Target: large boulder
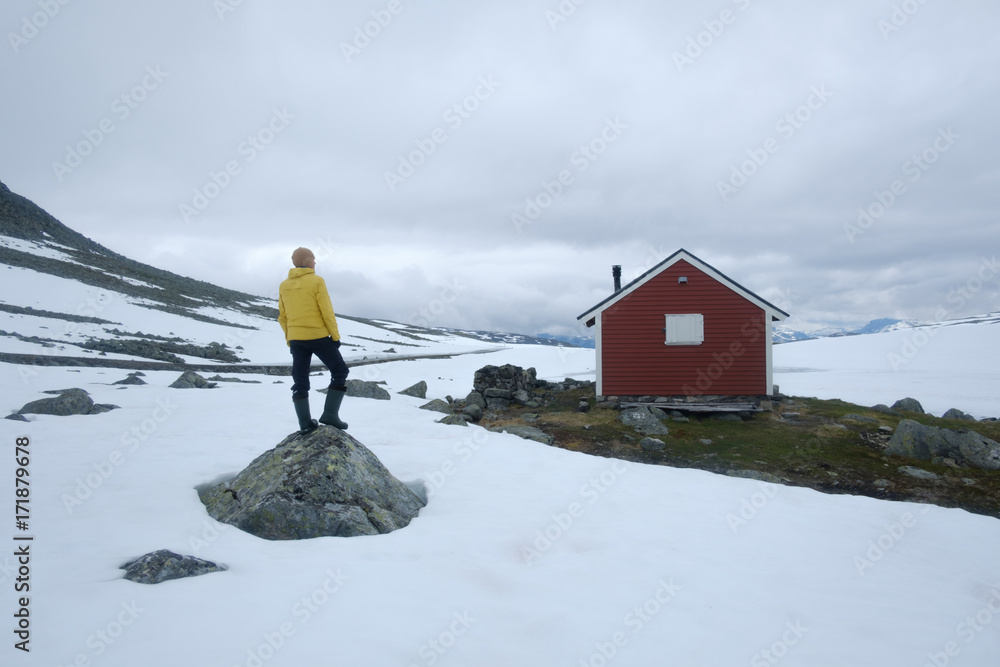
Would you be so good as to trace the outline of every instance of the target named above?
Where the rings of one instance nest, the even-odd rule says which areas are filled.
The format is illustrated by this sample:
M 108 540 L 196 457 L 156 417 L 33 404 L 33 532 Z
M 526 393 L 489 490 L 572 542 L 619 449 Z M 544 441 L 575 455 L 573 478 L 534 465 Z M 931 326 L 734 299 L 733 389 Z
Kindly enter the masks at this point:
M 925 414 L 921 404 L 916 399 L 909 397 L 898 400 L 890 408 L 896 410 L 912 412 L 919 414 Z
M 965 462 L 970 466 L 991 470 L 1000 470 L 1000 444 L 973 431 L 959 431 L 924 425 L 910 419 L 903 419 L 898 424 L 887 446 L 887 453 L 923 460 L 930 460 L 936 457 L 946 457 Z
M 218 564 L 188 555 L 181 555 L 165 549 L 146 554 L 121 566 L 125 573 L 124 578 L 138 583 L 149 584 L 156 584 L 170 580 L 198 576 L 212 572 L 228 570 L 227 566 Z
M 407 525 L 418 513 L 424 502 L 412 491 L 392 475 L 371 451 L 347 433 L 329 426 L 322 426 L 306 435 L 294 433 L 256 459 L 233 479 L 210 488 L 199 489 L 199 494 L 211 517 L 259 537 L 272 540 L 308 539 L 313 537 L 371 535 L 387 533 Z
M 96 404 L 85 390 L 76 388 L 57 391 L 58 397 L 41 399 L 27 403 L 16 413 L 20 415 L 29 414 L 37 414 L 61 416 L 98 414 L 119 407 L 108 404 Z

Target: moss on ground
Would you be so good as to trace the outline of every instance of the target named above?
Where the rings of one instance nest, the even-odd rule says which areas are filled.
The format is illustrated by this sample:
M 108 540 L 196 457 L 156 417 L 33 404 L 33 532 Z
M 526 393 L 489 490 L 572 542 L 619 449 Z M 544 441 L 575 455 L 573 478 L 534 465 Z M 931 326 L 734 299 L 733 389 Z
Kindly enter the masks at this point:
M 638 445 L 643 436 L 618 421 L 619 410 L 596 408 L 592 387 L 549 393 L 543 408 L 512 407 L 481 423 L 486 427 L 528 423 L 555 437 L 554 446 L 599 456 L 721 473 L 739 470 L 753 470 L 778 476 L 790 485 L 808 487 L 824 492 L 853 494 L 891 500 L 931 503 L 1000 518 L 1000 472 L 948 465 L 887 455 L 884 450 L 891 436 L 879 427 L 895 428 L 904 417 L 924 424 L 957 430 L 970 429 L 1000 442 L 1000 422 L 970 422 L 904 412 L 893 415 L 843 401 L 793 397 L 775 403 L 773 412 L 756 413 L 746 420 L 726 421 L 704 415 L 690 414 L 687 421 L 666 420 L 669 435 L 652 436 L 664 441 L 667 448 L 658 452 L 645 451 Z M 938 474 L 938 480 L 919 480 L 898 471 L 901 466 L 913 466 Z M 576 411 L 583 398 L 592 406 L 588 413 Z

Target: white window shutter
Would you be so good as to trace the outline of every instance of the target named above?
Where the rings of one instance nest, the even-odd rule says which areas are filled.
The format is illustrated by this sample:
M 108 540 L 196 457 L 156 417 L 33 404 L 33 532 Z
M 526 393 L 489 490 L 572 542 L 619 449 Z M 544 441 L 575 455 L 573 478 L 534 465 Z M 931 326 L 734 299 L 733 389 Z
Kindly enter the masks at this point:
M 666 314 L 665 319 L 665 345 L 698 345 L 704 341 L 704 318 L 702 314 Z

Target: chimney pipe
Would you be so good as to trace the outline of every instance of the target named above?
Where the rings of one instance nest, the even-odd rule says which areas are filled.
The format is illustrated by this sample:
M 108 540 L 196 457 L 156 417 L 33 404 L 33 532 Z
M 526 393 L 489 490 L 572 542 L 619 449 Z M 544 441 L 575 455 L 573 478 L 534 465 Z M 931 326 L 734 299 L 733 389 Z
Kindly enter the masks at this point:
M 614 281 L 614 289 L 615 293 L 621 290 L 621 265 L 613 265 L 612 269 L 612 273 Z

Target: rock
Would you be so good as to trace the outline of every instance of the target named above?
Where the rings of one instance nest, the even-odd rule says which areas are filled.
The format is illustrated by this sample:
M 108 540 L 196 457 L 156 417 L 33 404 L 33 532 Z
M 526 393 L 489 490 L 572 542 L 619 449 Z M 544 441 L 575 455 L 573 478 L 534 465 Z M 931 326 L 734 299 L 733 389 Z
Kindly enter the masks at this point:
M 885 414 L 893 416 L 900 416 L 899 412 L 883 404 L 877 404 L 871 407 L 872 410 Z
M 520 416 L 522 420 L 528 423 L 536 423 L 539 419 L 539 415 L 536 413 L 524 413 Z
M 951 408 L 942 415 L 942 418 L 947 419 L 953 419 L 973 421 L 977 421 L 973 416 L 966 413 L 960 410 L 955 408 Z
M 433 399 L 433 400 L 423 405 L 419 406 L 421 409 L 438 412 L 446 414 L 452 414 L 452 407 L 445 401 L 441 399 Z
M 525 390 L 530 392 L 540 385 L 534 368 L 525 369 L 508 364 L 500 367 L 490 365 L 482 368 L 475 372 L 473 383 L 474 390 L 489 398 L 485 391 L 490 388 L 506 390 L 512 394 L 518 390 Z M 505 398 L 509 401 L 513 396 L 496 396 L 496 398 Z
M 427 383 L 424 381 L 420 381 L 415 384 L 396 393 L 422 399 L 426 399 Z
M 438 421 L 437 423 L 449 425 L 454 425 L 467 426 L 468 417 L 463 414 L 450 414 Z
M 121 566 L 125 573 L 124 578 L 134 582 L 146 584 L 156 584 L 170 580 L 197 576 L 213 572 L 224 571 L 228 569 L 225 565 L 221 565 L 205 560 L 191 556 L 181 555 L 168 550 L 159 550 L 144 555 Z
M 483 415 L 483 408 L 475 404 L 468 404 L 463 408 L 462 413 L 466 415 L 471 421 L 479 421 Z
M 671 417 L 671 421 L 679 423 L 689 423 L 690 419 L 688 417 L 682 416 L 679 416 L 675 417 Z
M 350 379 L 346 381 L 347 391 L 346 396 L 360 398 L 365 398 L 377 400 L 390 400 L 391 396 L 379 383 L 354 379 Z
M 706 446 L 713 444 L 712 440 L 707 438 L 699 439 L 699 443 Z
M 465 400 L 466 405 L 476 405 L 482 409 L 486 409 L 487 403 L 485 399 L 481 393 L 476 391 L 472 391 L 467 396 Z
M 660 408 L 656 407 L 649 407 L 648 409 L 651 414 L 657 419 L 662 421 L 669 418 L 669 414 Z
M 666 448 L 666 443 L 662 440 L 646 437 L 640 440 L 639 444 L 642 449 L 648 451 L 660 451 Z
M 5 419 L 26 422 L 30 421 L 21 414 L 17 413 L 13 413 L 6 416 Z
M 585 400 L 581 400 L 578 405 L 577 412 L 584 413 L 589 412 L 591 408 L 589 401 Z
M 892 427 L 884 425 L 880 426 L 879 425 L 878 431 L 885 434 L 891 434 L 895 431 Z
M 633 408 L 622 411 L 618 418 L 622 423 L 636 431 L 645 435 L 665 435 L 669 433 L 668 428 L 664 425 L 650 413 L 649 409 L 645 407 Z
M 185 371 L 182 375 L 169 385 L 169 387 L 182 389 L 193 388 L 216 388 L 216 383 L 207 381 L 206 379 L 193 371 Z
M 924 480 L 936 480 L 940 479 L 938 475 L 932 472 L 910 466 L 902 466 L 898 468 L 898 472 L 902 473 L 914 478 Z
M 483 395 L 487 400 L 491 398 L 500 398 L 508 400 L 512 400 L 513 396 L 511 391 L 504 389 L 490 387 L 483 392 Z
M 114 385 L 144 385 L 148 383 L 141 379 L 140 373 L 135 372 L 129 374 L 126 378 L 112 383 Z
M 511 393 L 511 398 L 516 402 L 523 405 L 529 401 L 530 399 L 529 395 L 527 391 L 523 389 L 519 389 Z
M 873 486 L 879 489 L 887 489 L 892 485 L 890 481 L 885 479 L 878 479 L 873 482 Z
M 891 409 L 917 413 L 920 414 L 925 414 L 925 413 L 920 403 L 915 399 L 908 397 L 897 401 L 891 406 Z
M 489 428 L 491 431 L 500 433 L 505 432 L 518 436 L 522 438 L 536 441 L 548 445 L 553 444 L 554 438 L 535 427 L 522 425 L 507 425 Z
M 16 413 L 21 415 L 30 414 L 38 414 L 62 416 L 98 414 L 119 407 L 107 404 L 96 405 L 85 390 L 77 388 L 60 390 L 58 397 L 53 398 L 41 399 L 27 403 Z
M 957 461 L 963 461 L 974 467 L 991 470 L 1000 470 L 1000 444 L 973 431 L 957 431 L 924 425 L 912 420 L 904 419 L 899 423 L 888 444 L 887 453 L 923 460 L 930 460 L 937 456 L 948 457 Z
M 261 384 L 261 381 L 257 380 L 246 380 L 236 377 L 224 377 L 218 374 L 207 379 L 208 381 L 213 382 L 241 383 L 250 384 Z
M 213 518 L 265 539 L 274 540 L 306 539 L 314 537 L 372 535 L 390 532 L 407 525 L 418 513 L 424 502 L 405 485 L 393 476 L 370 450 L 347 433 L 333 427 L 323 425 L 306 435 L 294 433 L 270 450 L 258 457 L 230 481 L 199 490 L 199 496 Z
M 730 413 L 712 413 L 709 418 L 716 421 L 737 422 L 741 422 L 742 420 L 740 416 L 736 414 Z M 786 417 L 789 413 L 785 413 Z M 795 416 L 799 416 L 797 413 Z
M 777 484 L 783 484 L 784 480 L 770 473 L 753 470 L 742 469 L 744 470 L 731 470 L 726 472 L 726 476 L 750 479 Z

